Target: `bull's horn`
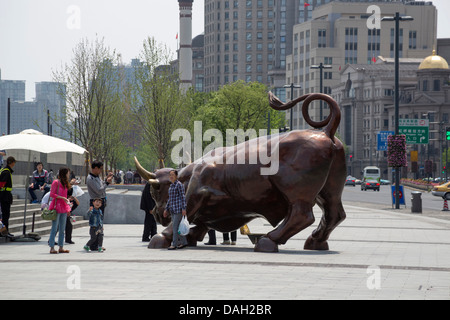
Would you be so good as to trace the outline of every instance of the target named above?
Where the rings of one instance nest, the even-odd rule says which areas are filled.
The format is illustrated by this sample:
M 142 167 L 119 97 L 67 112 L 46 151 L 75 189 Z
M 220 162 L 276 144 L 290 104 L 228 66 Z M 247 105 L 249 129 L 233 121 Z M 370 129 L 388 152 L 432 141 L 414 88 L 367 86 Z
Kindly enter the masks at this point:
M 149 179 L 148 182 L 153 185 L 159 185 L 159 180 L 157 179 Z
M 148 171 L 142 167 L 136 157 L 134 157 L 135 165 L 138 172 L 145 180 L 156 179 L 156 175 L 155 174 Z

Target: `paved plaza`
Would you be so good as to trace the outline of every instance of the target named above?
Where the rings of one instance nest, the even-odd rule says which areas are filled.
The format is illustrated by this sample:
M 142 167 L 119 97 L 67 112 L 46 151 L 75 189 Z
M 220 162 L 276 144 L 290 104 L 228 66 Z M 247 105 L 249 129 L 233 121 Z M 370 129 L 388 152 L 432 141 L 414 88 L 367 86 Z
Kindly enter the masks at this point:
M 279 247 L 280 253 L 255 253 L 248 237 L 238 234 L 237 246 L 209 246 L 199 243 L 197 247 L 171 251 L 164 249 L 147 249 L 147 243 L 141 242 L 143 225 L 105 225 L 104 253 L 83 251 L 83 245 L 89 240 L 89 231 L 87 227 L 74 230 L 73 239 L 76 244 L 64 246 L 72 252 L 68 254 L 50 255 L 47 244 L 48 236 L 35 243 L 9 243 L 0 245 L 0 257 L 2 299 L 201 299 L 215 300 L 246 299 L 256 300 L 289 299 L 450 299 L 450 221 L 418 214 L 411 214 L 409 209 L 393 210 L 357 207 L 348 202 L 345 206 L 347 218 L 332 234 L 329 242 L 330 250 L 325 252 L 303 250 L 303 243 L 320 221 L 321 212 L 318 206 L 314 208 L 316 223 L 295 236 L 284 245 Z M 273 228 L 264 220 L 258 219 L 248 224 L 252 233 L 268 232 Z M 222 240 L 221 234 L 217 234 L 218 242 Z M 159 233 L 163 227 L 158 226 Z

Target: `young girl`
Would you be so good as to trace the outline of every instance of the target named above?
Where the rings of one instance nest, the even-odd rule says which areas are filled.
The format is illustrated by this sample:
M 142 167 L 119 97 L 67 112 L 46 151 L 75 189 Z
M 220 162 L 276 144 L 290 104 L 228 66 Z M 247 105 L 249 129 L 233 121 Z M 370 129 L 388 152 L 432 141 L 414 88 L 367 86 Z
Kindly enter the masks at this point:
M 50 196 L 53 200 L 50 204 L 49 209 L 51 210 L 55 209 L 57 213 L 57 219 L 52 221 L 52 225 L 49 242 L 50 250 L 50 254 L 63 253 L 69 253 L 69 250 L 64 250 L 64 238 L 66 222 L 67 217 L 71 211 L 70 202 L 67 196 L 68 189 L 70 189 L 69 177 L 70 171 L 67 167 L 60 167 L 58 177 L 52 184 L 50 192 Z M 55 237 L 57 229 L 59 229 L 58 239 L 59 251 L 54 250 L 55 242 Z

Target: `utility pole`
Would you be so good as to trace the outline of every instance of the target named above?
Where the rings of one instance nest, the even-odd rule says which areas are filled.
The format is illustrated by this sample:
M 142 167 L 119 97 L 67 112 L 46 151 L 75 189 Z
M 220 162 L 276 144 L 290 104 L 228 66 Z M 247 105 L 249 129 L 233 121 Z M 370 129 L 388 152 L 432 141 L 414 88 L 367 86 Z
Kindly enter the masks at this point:
M 320 89 L 320 93 L 323 93 L 323 69 L 330 69 L 333 67 L 330 65 L 325 65 L 322 63 L 318 64 L 320 65 L 314 65 L 309 68 L 314 69 L 319 69 L 320 79 L 320 84 L 319 82 Z M 320 117 L 319 121 L 320 123 L 323 119 L 323 102 L 324 101 L 320 100 L 320 110 L 319 117 Z
M 381 21 L 395 21 L 395 92 L 394 96 L 395 116 L 395 135 L 399 135 L 399 35 L 400 31 L 399 29 L 400 25 L 400 21 L 411 21 L 414 19 L 409 16 L 400 17 L 399 11 L 398 13 L 397 11 L 394 17 L 383 17 Z M 400 209 L 399 197 L 400 173 L 400 169 L 397 167 L 395 167 L 395 205 L 396 209 Z
M 294 100 L 293 95 L 294 88 L 301 88 L 301 86 L 300 85 L 296 85 L 293 83 L 292 83 L 289 85 L 287 84 L 282 87 L 286 88 L 290 88 L 291 90 L 291 101 Z M 290 129 L 292 132 L 293 128 L 293 111 L 294 107 L 293 106 L 290 110 Z

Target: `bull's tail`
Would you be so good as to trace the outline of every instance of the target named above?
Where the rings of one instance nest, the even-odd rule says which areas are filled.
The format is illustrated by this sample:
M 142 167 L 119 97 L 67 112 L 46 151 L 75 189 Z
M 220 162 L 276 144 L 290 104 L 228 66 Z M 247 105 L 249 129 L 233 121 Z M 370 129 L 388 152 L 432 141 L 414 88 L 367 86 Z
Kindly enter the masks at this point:
M 298 102 L 304 101 L 302 107 L 302 113 L 305 120 L 309 125 L 316 129 L 323 128 L 323 131 L 333 140 L 337 129 L 340 123 L 341 114 L 340 109 L 337 103 L 333 98 L 328 95 L 319 93 L 307 94 L 286 103 L 284 103 L 275 96 L 274 96 L 272 92 L 269 92 L 269 103 L 272 108 L 276 110 L 287 110 L 294 107 Z M 330 113 L 328 117 L 324 120 L 319 122 L 312 121 L 308 113 L 308 107 L 310 103 L 315 100 L 323 100 L 329 105 L 330 109 Z

